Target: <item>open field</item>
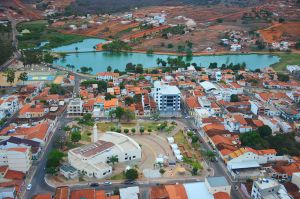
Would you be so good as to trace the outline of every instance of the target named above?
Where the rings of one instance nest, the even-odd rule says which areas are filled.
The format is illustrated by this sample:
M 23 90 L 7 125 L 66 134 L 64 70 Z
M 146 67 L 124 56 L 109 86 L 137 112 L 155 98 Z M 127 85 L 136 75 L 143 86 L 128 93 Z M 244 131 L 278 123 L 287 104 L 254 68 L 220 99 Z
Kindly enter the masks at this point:
M 298 53 L 276 53 L 275 55 L 279 56 L 280 58 L 280 62 L 273 65 L 272 64 L 272 68 L 276 71 L 283 71 L 285 70 L 287 65 L 300 65 L 300 54 Z
M 18 23 L 17 30 L 20 32 L 25 29 L 27 29 L 31 32 L 18 37 L 19 43 L 19 48 L 21 49 L 32 48 L 36 47 L 42 42 L 51 42 L 44 47 L 48 49 L 77 42 L 81 41 L 86 38 L 88 38 L 89 37 L 78 35 L 64 34 L 57 31 L 56 29 L 48 28 L 48 24 L 46 20 L 39 20 L 37 21 L 24 22 L 19 24 Z
M 286 23 L 277 23 L 265 29 L 259 31 L 262 36 L 265 42 L 271 43 L 274 42 L 279 42 L 282 40 L 286 41 L 293 40 L 299 40 L 300 38 L 300 22 L 288 22 Z

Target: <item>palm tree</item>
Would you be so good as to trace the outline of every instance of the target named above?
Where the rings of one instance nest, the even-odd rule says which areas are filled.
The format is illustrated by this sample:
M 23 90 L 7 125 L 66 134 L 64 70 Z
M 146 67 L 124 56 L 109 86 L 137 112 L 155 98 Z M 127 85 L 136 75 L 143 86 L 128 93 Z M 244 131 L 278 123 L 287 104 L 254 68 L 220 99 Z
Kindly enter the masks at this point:
M 93 70 L 90 66 L 88 69 L 89 73 L 92 73 Z
M 117 155 L 114 155 L 108 158 L 109 163 L 113 164 L 112 165 L 113 170 L 114 168 L 115 163 L 119 162 L 118 161 L 118 159 Z
M 24 81 L 26 81 L 28 80 L 28 76 L 27 72 L 23 72 L 19 75 L 18 80 L 19 80 L 23 81 L 23 85 L 24 85 Z

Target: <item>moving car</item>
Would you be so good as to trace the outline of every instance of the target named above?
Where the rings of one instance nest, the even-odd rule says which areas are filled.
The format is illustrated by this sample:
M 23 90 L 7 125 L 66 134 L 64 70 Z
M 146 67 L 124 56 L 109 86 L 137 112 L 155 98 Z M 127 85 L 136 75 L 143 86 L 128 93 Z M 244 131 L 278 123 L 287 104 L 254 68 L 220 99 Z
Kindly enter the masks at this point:
M 32 186 L 32 184 L 28 184 L 26 189 L 29 190 L 31 190 Z
M 112 182 L 109 182 L 107 181 L 103 183 L 105 184 L 103 185 L 107 186 L 112 185 Z

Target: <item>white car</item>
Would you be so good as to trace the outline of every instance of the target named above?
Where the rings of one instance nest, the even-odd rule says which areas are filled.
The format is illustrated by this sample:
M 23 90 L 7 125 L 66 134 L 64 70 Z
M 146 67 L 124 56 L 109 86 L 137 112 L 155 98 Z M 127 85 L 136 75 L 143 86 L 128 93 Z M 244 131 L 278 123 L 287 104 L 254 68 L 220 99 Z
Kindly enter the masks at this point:
M 32 184 L 28 184 L 26 189 L 29 190 L 31 190 L 32 186 Z

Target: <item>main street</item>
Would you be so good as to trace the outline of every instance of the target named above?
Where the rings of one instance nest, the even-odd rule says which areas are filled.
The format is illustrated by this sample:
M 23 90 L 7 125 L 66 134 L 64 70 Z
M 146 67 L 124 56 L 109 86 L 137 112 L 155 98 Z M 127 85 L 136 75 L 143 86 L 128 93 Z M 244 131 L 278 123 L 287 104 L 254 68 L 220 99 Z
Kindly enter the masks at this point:
M 46 173 L 45 168 L 46 166 L 47 156 L 52 149 L 54 148 L 54 144 L 55 140 L 57 140 L 63 132 L 63 131 L 59 129 L 63 127 L 68 123 L 74 119 L 67 118 L 66 115 L 66 111 L 58 118 L 57 123 L 53 130 L 52 134 L 49 139 L 47 144 L 43 150 L 43 154 L 41 155 L 42 157 L 37 162 L 33 164 L 34 169 L 33 174 L 28 176 L 29 178 L 27 184 L 25 185 L 25 189 L 28 184 L 32 184 L 32 188 L 30 191 L 26 191 L 25 195 L 21 198 L 27 199 L 31 199 L 35 194 L 42 193 L 53 192 L 56 190 L 55 189 L 47 184 L 44 179 Z
M 235 189 L 236 185 L 237 185 L 235 181 L 233 181 L 226 167 L 222 161 L 218 158 L 218 161 L 214 162 L 212 162 L 208 161 L 209 166 L 214 170 L 214 176 L 225 176 L 228 182 L 231 184 L 232 188 L 231 193 L 231 197 L 234 199 L 242 199 L 244 198 L 242 193 L 238 190 Z M 192 129 L 196 129 L 198 130 L 198 134 L 197 134 L 201 143 L 201 146 L 203 150 L 213 150 L 211 146 L 206 142 L 200 134 L 199 131 L 199 129 L 194 125 L 192 117 L 188 119 L 181 119 L 180 121 L 184 123 Z

